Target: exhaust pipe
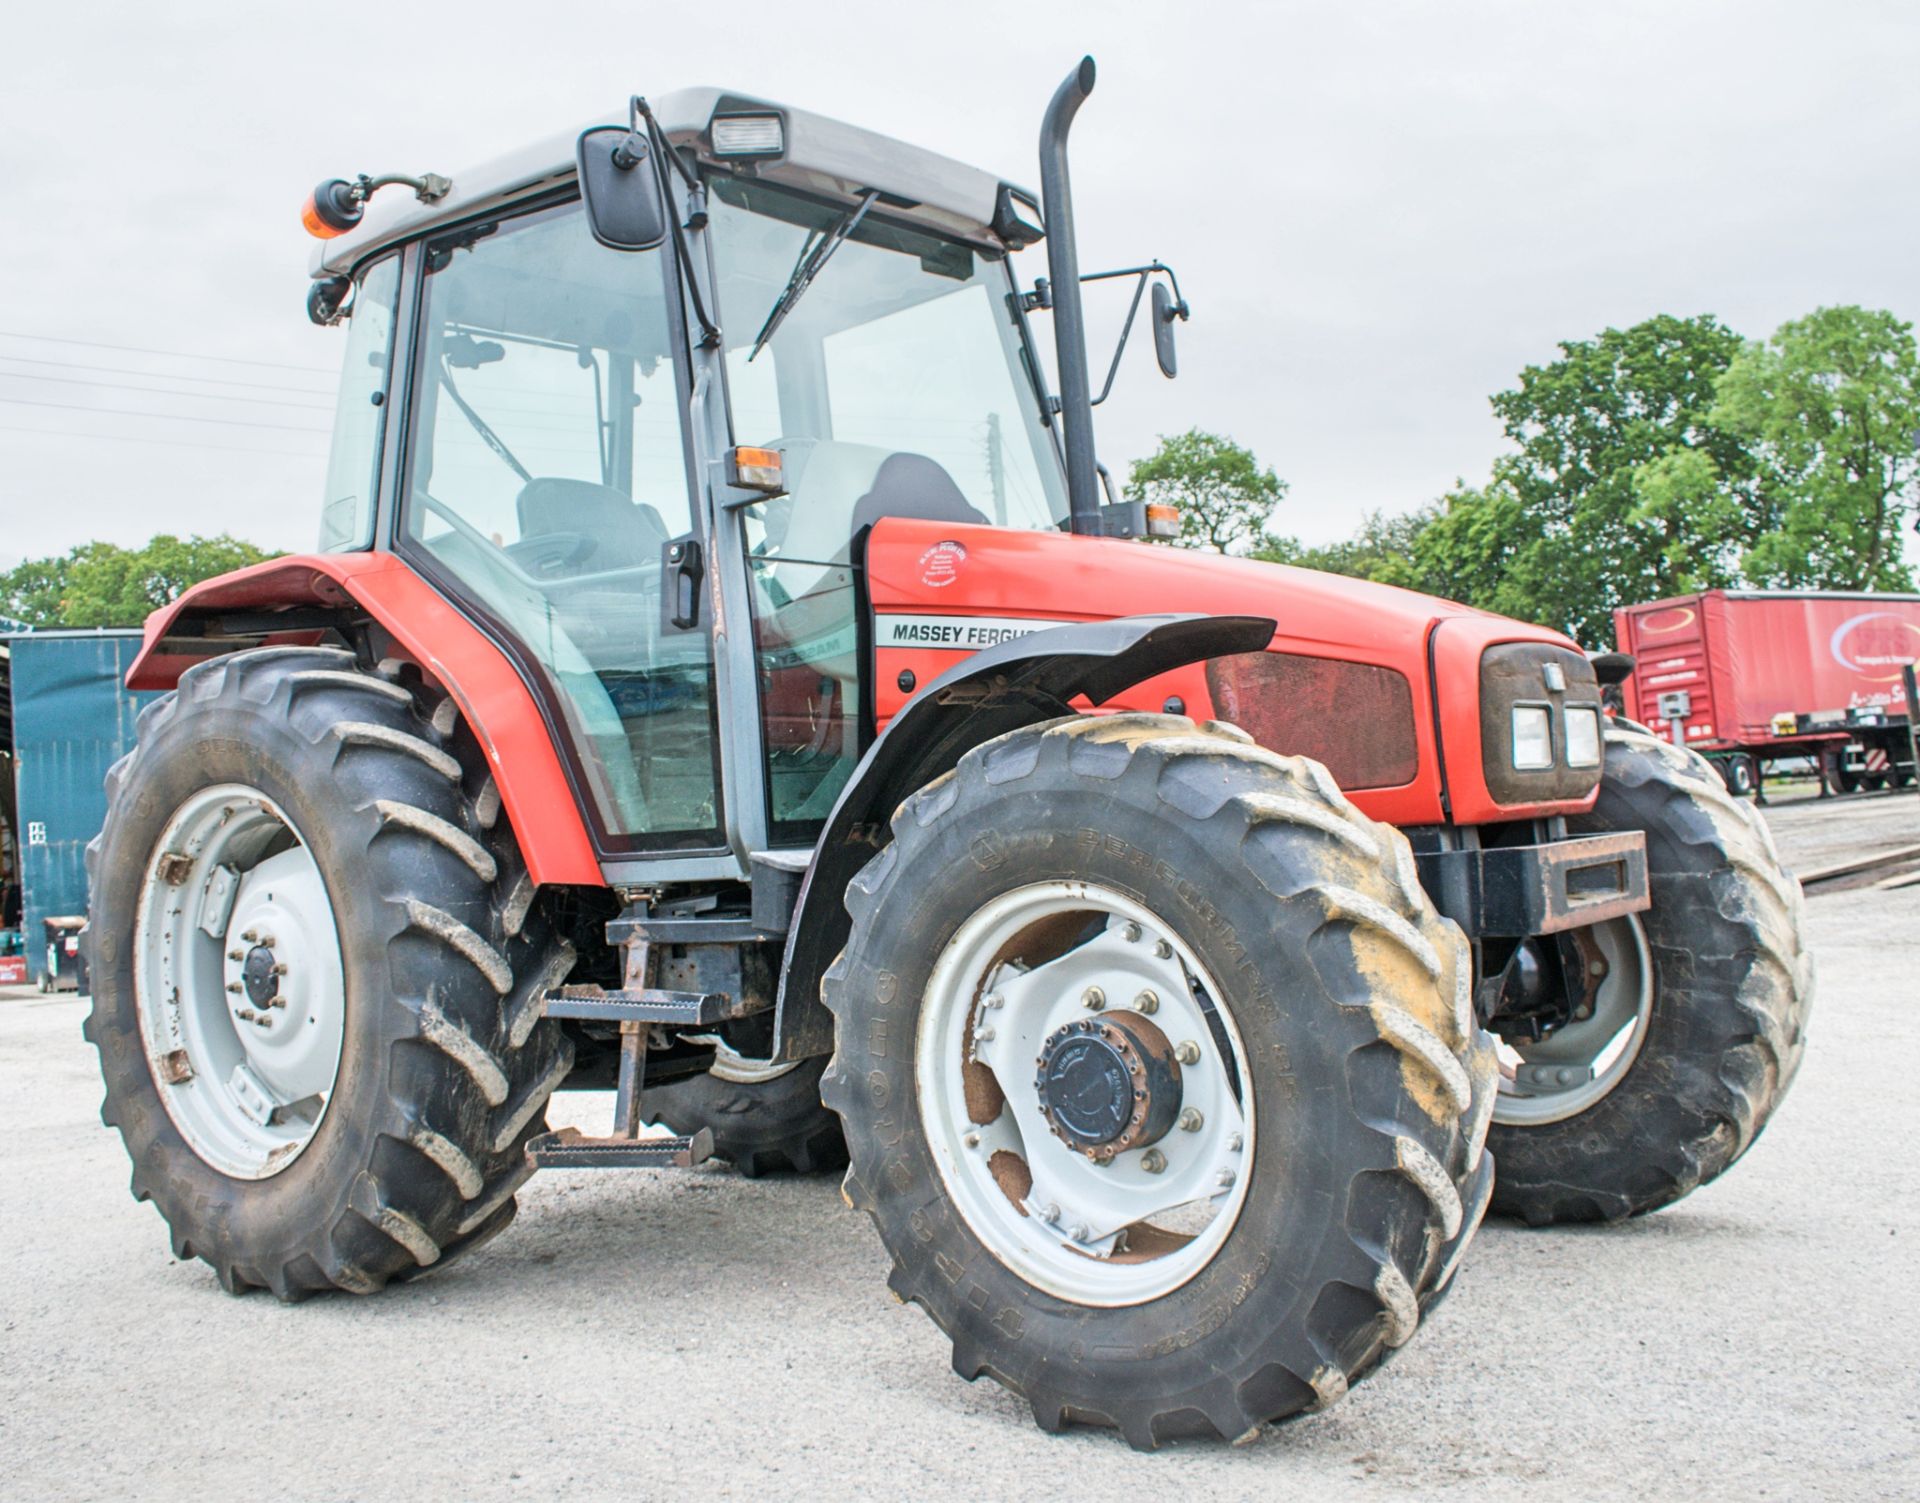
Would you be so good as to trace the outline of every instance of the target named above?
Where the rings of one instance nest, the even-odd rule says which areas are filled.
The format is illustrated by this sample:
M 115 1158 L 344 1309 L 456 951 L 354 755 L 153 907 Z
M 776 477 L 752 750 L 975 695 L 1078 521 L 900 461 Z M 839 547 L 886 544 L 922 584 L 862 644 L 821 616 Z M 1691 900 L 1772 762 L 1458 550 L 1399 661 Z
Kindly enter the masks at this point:
M 1064 439 L 1071 531 L 1098 536 L 1102 531 L 1091 412 L 1090 383 L 1067 157 L 1067 136 L 1076 113 L 1092 91 L 1095 80 L 1095 61 L 1088 55 L 1059 86 L 1044 116 L 1040 146 L 1040 169 Z

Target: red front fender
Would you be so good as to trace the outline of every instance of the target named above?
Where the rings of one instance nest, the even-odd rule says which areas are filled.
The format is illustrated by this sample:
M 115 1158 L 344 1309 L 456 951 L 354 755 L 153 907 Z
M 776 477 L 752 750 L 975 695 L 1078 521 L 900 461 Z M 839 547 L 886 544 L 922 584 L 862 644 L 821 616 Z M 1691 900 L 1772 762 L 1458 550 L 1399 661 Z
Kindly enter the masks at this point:
M 146 619 L 143 646 L 128 675 L 127 686 L 137 690 L 171 690 L 187 667 L 210 656 L 203 639 L 172 634 L 182 618 L 213 612 L 277 609 L 290 606 L 356 606 L 373 617 L 456 702 L 484 750 L 531 875 L 536 884 L 604 885 L 590 838 L 545 721 L 525 683 L 498 647 L 401 561 L 388 553 L 289 555 L 203 582 Z M 312 642 L 317 632 L 297 631 L 268 634 L 269 645 Z

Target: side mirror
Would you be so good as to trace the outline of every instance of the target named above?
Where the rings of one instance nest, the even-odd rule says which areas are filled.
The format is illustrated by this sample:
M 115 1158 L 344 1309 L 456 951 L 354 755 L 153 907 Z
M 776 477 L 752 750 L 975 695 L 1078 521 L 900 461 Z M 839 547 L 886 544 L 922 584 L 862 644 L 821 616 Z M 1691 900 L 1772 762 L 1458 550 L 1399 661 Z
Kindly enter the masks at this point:
M 581 134 L 577 149 L 578 178 L 589 225 L 596 240 L 612 249 L 644 252 L 662 245 L 669 231 L 668 212 L 649 140 L 637 131 L 610 126 L 591 129 Z
M 1177 303 L 1166 284 L 1156 281 L 1152 287 L 1152 310 L 1153 334 L 1156 359 L 1163 376 L 1170 379 L 1177 375 L 1177 360 L 1173 324 L 1176 317 L 1184 317 L 1184 307 Z

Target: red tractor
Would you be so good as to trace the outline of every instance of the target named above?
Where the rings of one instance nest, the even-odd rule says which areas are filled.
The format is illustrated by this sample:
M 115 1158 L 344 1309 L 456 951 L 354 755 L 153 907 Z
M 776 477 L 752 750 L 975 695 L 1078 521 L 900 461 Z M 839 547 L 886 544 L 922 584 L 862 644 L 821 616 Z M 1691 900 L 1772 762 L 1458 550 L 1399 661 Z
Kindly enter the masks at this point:
M 538 1166 L 837 1167 L 893 1256 L 892 1284 L 952 1337 L 956 1369 L 1023 1394 L 1040 1424 L 1110 1423 L 1136 1445 L 1251 1428 L 1332 1401 L 1416 1332 L 1489 1206 L 1536 1223 L 1619 1218 L 1665 1205 L 1723 1171 L 1758 1135 L 1798 1066 L 1811 987 L 1797 892 L 1758 820 L 1699 758 L 1605 717 L 1591 661 L 1559 634 L 1381 586 L 1149 544 L 1171 519 L 1114 497 L 1097 464 L 1064 140 L 1094 80 L 1090 60 L 1064 82 L 1045 117 L 1041 201 L 993 175 L 807 112 L 709 89 L 676 93 L 459 176 L 331 182 L 314 195 L 314 319 L 345 326 L 345 362 L 320 548 L 205 583 L 150 620 L 132 686 L 173 691 L 146 709 L 91 856 L 94 1009 L 88 1024 L 142 1198 L 230 1290 L 367 1292 L 444 1264 L 503 1230 Z M 1165 267 L 1130 274 L 1167 374 L 1184 305 Z M 551 1092 L 615 1088 L 611 1136 L 547 1129 Z M 1049 391 L 1031 323 L 1051 313 L 1059 391 Z M 1026 285 L 1015 263 L 1044 238 L 1049 276 Z

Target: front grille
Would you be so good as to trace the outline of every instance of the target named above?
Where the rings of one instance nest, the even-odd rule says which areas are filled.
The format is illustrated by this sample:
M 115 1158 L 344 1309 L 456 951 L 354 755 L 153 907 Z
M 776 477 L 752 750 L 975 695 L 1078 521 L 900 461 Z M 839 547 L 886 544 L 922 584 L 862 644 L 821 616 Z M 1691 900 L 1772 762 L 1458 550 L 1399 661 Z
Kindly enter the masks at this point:
M 1245 729 L 1263 747 L 1286 754 L 1308 756 L 1325 764 L 1343 790 L 1400 786 L 1413 780 L 1418 766 L 1411 687 L 1406 677 L 1389 667 L 1268 651 L 1210 659 L 1205 672 L 1216 715 Z

